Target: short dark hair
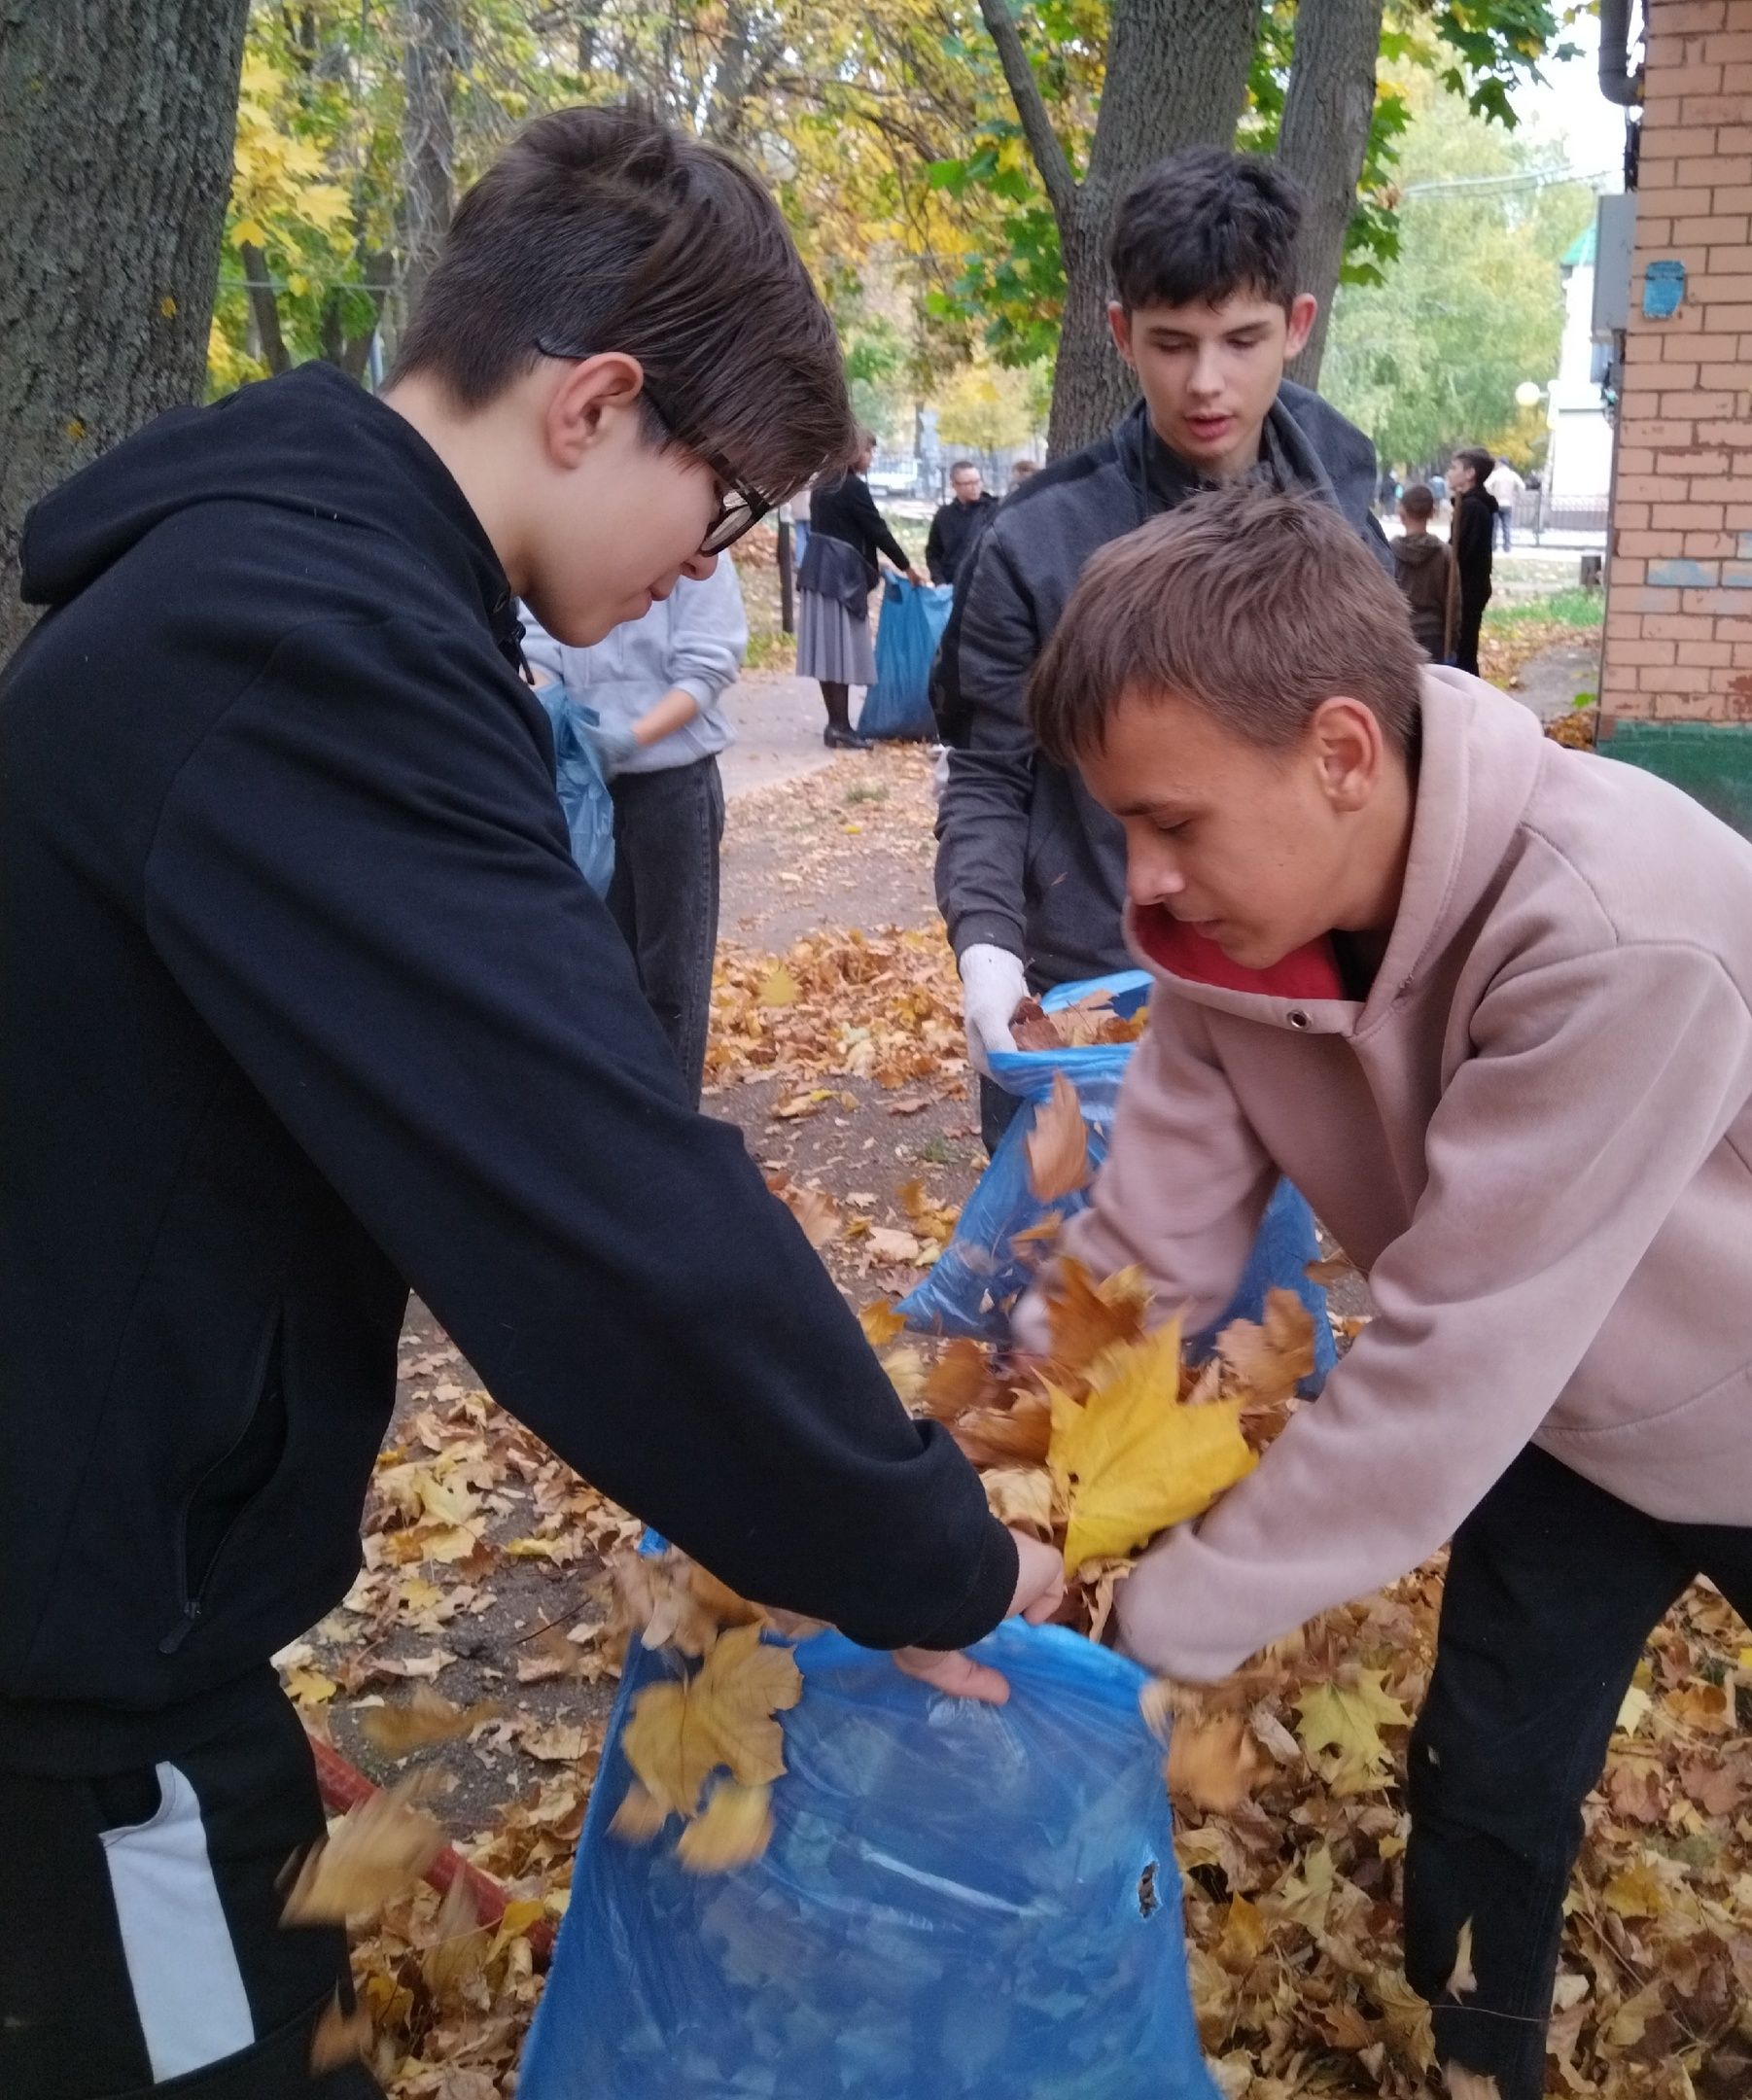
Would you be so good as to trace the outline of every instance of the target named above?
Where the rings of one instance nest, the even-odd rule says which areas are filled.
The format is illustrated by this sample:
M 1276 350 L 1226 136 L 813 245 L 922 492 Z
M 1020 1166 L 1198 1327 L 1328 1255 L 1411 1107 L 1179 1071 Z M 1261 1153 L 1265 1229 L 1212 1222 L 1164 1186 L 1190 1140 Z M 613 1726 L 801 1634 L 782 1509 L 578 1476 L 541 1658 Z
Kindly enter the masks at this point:
M 1433 492 L 1428 485 L 1420 482 L 1407 485 L 1400 495 L 1399 508 L 1407 517 L 1426 521 L 1434 515 L 1435 504 Z
M 1129 312 L 1150 305 L 1216 304 L 1248 289 L 1288 308 L 1298 292 L 1297 244 L 1306 204 L 1301 187 L 1272 159 L 1212 147 L 1178 152 L 1155 162 L 1135 182 L 1119 206 L 1109 240 L 1108 262 L 1116 298 Z
M 1321 702 L 1340 695 L 1362 701 L 1376 715 L 1391 747 L 1403 753 L 1411 745 L 1424 658 L 1412 633 L 1406 601 L 1363 541 L 1336 508 L 1314 498 L 1234 484 L 1197 497 L 1099 551 L 1089 563 L 1031 681 L 1028 709 L 1035 739 L 1047 756 L 1063 766 L 1103 746 L 1113 712 L 1126 697 L 1178 696 L 1198 706 L 1245 742 L 1277 750 L 1293 745 Z
M 977 473 L 981 471 L 977 463 L 966 459 L 959 459 L 952 464 L 949 470 L 951 479 L 957 473 L 964 472 L 972 472 Z
M 1496 457 L 1485 448 L 1479 447 L 1457 448 L 1452 456 L 1472 468 L 1478 485 L 1482 486 L 1489 474 L 1494 472 L 1498 463 Z
M 481 407 L 534 368 L 539 340 L 588 353 L 618 350 L 641 362 L 654 397 L 651 436 L 719 455 L 761 493 L 779 501 L 821 470 L 842 468 L 857 448 L 836 332 L 773 201 L 752 172 L 727 153 L 679 132 L 637 105 L 556 110 L 531 122 L 462 200 L 402 344 L 395 374 L 431 373 L 466 407 Z

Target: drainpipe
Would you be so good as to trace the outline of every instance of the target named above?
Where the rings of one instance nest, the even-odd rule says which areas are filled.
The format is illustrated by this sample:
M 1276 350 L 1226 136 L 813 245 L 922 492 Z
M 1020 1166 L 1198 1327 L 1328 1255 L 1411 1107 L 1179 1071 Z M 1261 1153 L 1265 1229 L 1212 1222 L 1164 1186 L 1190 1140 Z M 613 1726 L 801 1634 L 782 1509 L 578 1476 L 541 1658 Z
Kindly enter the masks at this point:
M 1632 108 L 1640 106 L 1642 99 L 1642 77 L 1640 69 L 1633 75 L 1629 71 L 1629 52 L 1630 37 L 1630 0 L 1599 0 L 1600 40 L 1599 45 L 1599 87 L 1604 98 L 1617 105 Z

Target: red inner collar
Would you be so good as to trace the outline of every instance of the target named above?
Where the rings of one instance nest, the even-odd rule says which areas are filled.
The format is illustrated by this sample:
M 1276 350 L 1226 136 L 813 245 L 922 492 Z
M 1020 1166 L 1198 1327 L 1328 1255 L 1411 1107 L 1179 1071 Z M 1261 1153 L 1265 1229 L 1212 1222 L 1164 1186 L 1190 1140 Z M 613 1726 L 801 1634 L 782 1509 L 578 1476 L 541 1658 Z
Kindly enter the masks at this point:
M 1219 989 L 1273 998 L 1306 1000 L 1342 999 L 1347 996 L 1329 939 L 1323 937 L 1293 952 L 1266 970 L 1247 968 L 1230 960 L 1213 940 L 1176 921 L 1160 905 L 1138 909 L 1133 917 L 1139 944 L 1148 959 L 1175 977 Z

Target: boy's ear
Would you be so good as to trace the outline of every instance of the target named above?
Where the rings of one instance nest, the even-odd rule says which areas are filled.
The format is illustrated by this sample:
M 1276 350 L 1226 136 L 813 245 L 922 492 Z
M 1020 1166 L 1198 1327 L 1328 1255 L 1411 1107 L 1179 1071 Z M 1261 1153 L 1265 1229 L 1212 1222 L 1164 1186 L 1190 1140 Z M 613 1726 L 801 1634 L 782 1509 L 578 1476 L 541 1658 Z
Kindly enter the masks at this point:
M 1131 340 L 1130 313 L 1119 300 L 1109 300 L 1107 307 L 1107 318 L 1115 346 L 1121 358 L 1127 366 L 1136 368 Z
M 568 470 L 576 467 L 600 438 L 606 419 L 615 411 L 633 411 L 644 383 L 643 369 L 637 359 L 620 352 L 604 352 L 569 365 L 547 401 L 543 429 L 549 457 L 555 466 Z
M 1302 293 L 1296 296 L 1290 304 L 1284 353 L 1286 362 L 1297 356 L 1307 343 L 1318 312 L 1318 301 L 1313 294 Z

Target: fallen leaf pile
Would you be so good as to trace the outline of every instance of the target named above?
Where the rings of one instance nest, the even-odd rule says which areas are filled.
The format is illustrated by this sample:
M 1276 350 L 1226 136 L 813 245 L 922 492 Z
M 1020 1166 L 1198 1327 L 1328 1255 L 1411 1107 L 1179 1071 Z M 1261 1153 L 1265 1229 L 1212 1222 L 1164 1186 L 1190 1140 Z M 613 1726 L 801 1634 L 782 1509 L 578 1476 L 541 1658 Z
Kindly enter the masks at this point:
M 960 984 L 953 958 L 940 929 L 812 934 L 795 942 L 782 958 L 753 954 L 727 943 L 720 946 L 715 976 L 707 1072 L 709 1086 L 771 1075 L 787 1083 L 773 1113 L 782 1118 L 812 1113 L 837 1097 L 844 1080 L 864 1078 L 896 1095 L 923 1088 L 929 1094 L 962 1086 L 965 1075 Z

